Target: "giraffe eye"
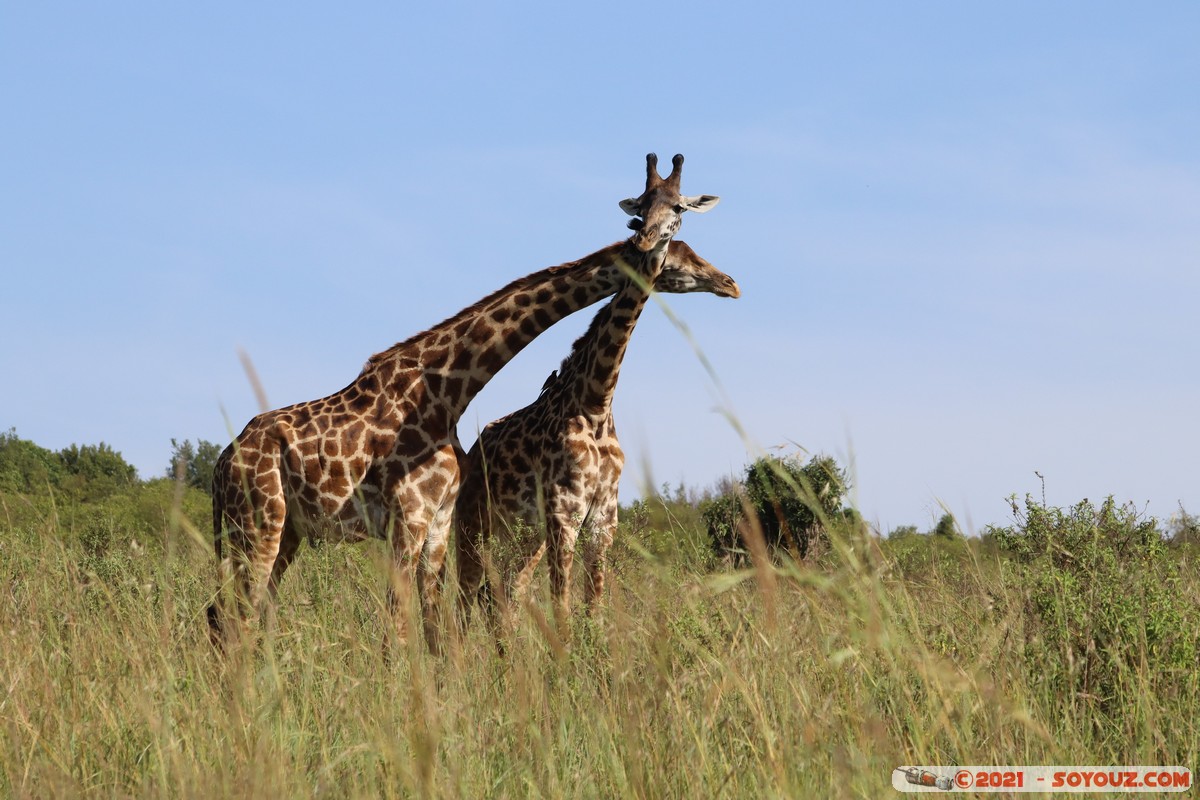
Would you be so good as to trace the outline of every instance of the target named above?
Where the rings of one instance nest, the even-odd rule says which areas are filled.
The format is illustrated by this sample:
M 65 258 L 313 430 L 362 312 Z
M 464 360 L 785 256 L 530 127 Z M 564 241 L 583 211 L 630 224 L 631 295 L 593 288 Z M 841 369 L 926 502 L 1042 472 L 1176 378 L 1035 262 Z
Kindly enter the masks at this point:
M 684 213 L 687 209 L 682 205 L 678 204 L 674 206 L 674 210 L 676 214 L 680 214 Z

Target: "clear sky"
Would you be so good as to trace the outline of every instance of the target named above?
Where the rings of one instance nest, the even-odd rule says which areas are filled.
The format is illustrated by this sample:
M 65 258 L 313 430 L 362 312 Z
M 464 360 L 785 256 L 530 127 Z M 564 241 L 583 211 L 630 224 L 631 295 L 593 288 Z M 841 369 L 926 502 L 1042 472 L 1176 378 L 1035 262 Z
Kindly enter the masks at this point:
M 756 448 L 802 447 L 852 464 L 859 508 L 882 528 L 932 524 L 943 504 L 971 529 L 1007 519 L 1007 495 L 1045 492 L 1057 505 L 1113 494 L 1161 517 L 1200 507 L 1200 46 L 1200 3 L 654 3 L 357 3 L 1 3 L 0 14 L 0 425 L 50 448 L 107 441 L 149 477 L 165 471 L 172 437 L 227 442 L 257 410 L 237 352 L 252 357 L 274 407 L 323 396 L 347 385 L 367 358 L 528 272 L 580 257 L 629 234 L 616 202 L 641 190 L 646 152 L 686 154 L 683 191 L 722 196 L 711 214 L 686 216 L 679 237 L 740 282 L 743 298 L 667 297 L 720 377 L 718 387 L 659 307 L 644 315 L 626 360 L 614 410 L 628 460 L 622 500 L 639 497 L 647 463 L 655 481 L 703 486 L 741 470 Z M 530 402 L 593 313 L 585 310 L 555 327 L 511 363 L 470 407 L 459 430 L 467 448 L 482 424 Z M 746 428 L 747 443 L 724 417 L 724 408 Z

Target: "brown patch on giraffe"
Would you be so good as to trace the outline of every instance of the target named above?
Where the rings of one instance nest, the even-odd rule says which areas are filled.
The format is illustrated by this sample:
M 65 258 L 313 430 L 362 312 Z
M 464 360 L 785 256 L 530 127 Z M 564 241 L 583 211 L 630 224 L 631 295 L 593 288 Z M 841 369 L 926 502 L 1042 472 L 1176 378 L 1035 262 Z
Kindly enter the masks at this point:
M 507 360 L 501 352 L 494 348 L 490 348 L 482 351 L 476 361 L 476 367 L 489 375 L 493 374 L 503 367 Z
M 638 308 L 644 303 L 644 299 L 628 294 L 621 293 L 617 296 L 611 305 L 614 307 L 614 311 L 619 311 L 627 314 L 633 310 Z
M 315 457 L 305 458 L 303 464 L 303 473 L 306 483 L 313 485 L 319 485 L 322 478 L 319 460 Z
M 428 350 L 423 354 L 422 361 L 427 367 L 435 367 L 443 365 L 449 355 L 449 347 L 441 347 Z
M 396 413 L 392 403 L 387 400 L 386 396 L 381 395 L 376 402 L 373 414 L 369 417 L 369 421 L 376 427 L 390 430 L 400 426 L 400 419 Z
M 456 354 L 454 358 L 449 365 L 449 371 L 465 372 L 471 368 L 474 356 L 474 351 L 470 348 L 462 348 Z
M 448 476 L 440 473 L 433 472 L 426 476 L 422 483 L 422 487 L 426 495 L 436 497 L 441 495 L 444 491 L 449 481 Z
M 343 431 L 342 435 L 344 446 L 348 451 L 357 449 L 357 444 L 365 431 L 366 427 L 364 422 L 360 419 L 354 419 Z
M 510 353 L 515 353 L 520 350 L 525 343 L 522 335 L 518 329 L 514 327 L 506 331 L 503 335 L 503 340 L 507 348 Z
M 365 448 L 366 452 L 374 458 L 379 459 L 384 457 L 391 451 L 396 439 L 396 437 L 388 433 L 376 430 L 372 430 L 366 434 Z M 314 483 L 317 481 L 309 481 Z
M 428 441 L 425 435 L 421 430 L 413 428 L 401 429 L 394 441 L 395 450 L 408 454 L 425 454 L 429 449 Z
M 485 325 L 482 321 L 478 321 L 471 327 L 469 340 L 478 348 L 481 348 L 489 342 L 493 335 L 493 330 L 490 325 Z
M 360 414 L 370 408 L 375 399 L 374 395 L 361 391 L 356 391 L 352 396 L 347 399 L 347 408 L 349 412 L 356 414 Z
M 356 382 L 359 393 L 369 394 L 373 394 L 379 391 L 380 387 L 379 378 L 377 372 L 364 372 Z
M 324 495 L 331 495 L 339 498 L 343 498 L 349 493 L 350 483 L 345 474 L 344 465 L 340 462 L 334 462 L 330 467 L 340 467 L 340 469 L 331 472 L 322 483 L 320 487 L 320 492 Z

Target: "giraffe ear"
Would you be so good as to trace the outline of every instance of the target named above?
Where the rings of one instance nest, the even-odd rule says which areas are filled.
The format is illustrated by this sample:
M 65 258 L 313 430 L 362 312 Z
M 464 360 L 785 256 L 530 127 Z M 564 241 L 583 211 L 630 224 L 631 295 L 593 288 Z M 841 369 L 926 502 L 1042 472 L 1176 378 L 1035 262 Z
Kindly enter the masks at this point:
M 700 195 L 698 196 L 685 196 L 681 197 L 681 203 L 687 210 L 699 213 L 704 213 L 710 210 L 717 205 L 720 197 L 708 195 Z
M 630 216 L 638 216 L 640 212 L 639 207 L 639 198 L 626 198 L 628 199 L 621 200 L 619 204 L 622 210 Z

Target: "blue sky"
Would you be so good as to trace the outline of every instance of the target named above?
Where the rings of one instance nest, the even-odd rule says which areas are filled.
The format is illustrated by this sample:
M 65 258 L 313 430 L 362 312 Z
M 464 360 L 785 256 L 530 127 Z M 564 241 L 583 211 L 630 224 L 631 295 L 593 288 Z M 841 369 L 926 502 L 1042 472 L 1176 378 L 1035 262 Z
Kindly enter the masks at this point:
M 108 441 L 149 477 L 165 470 L 172 437 L 227 441 L 257 410 L 237 352 L 249 353 L 275 406 L 321 397 L 349 383 L 369 355 L 428 327 L 519 275 L 587 254 L 628 234 L 617 201 L 640 190 L 645 152 L 687 155 L 683 191 L 722 196 L 712 214 L 686 217 L 679 237 L 742 284 L 739 301 L 697 295 L 667 298 L 719 375 L 719 388 L 659 308 L 643 316 L 623 371 L 614 412 L 628 458 L 622 500 L 637 498 L 649 462 L 653 481 L 703 486 L 741 470 L 756 448 L 801 447 L 853 464 L 859 508 L 882 528 L 931 524 L 945 505 L 970 528 L 1006 520 L 1008 494 L 1045 491 L 1053 504 L 1113 494 L 1161 517 L 1200 506 L 1200 374 L 1196 314 L 1200 301 L 1200 7 L 1193 3 L 826 4 L 512 4 L 359 4 L 336 11 L 318 4 L 3 4 L 0 8 L 0 426 L 48 447 Z M 459 430 L 468 448 L 478 427 L 529 402 L 590 319 L 587 310 L 556 326 L 508 366 L 470 407 Z M 719 410 L 734 413 L 751 439 L 742 440 Z

